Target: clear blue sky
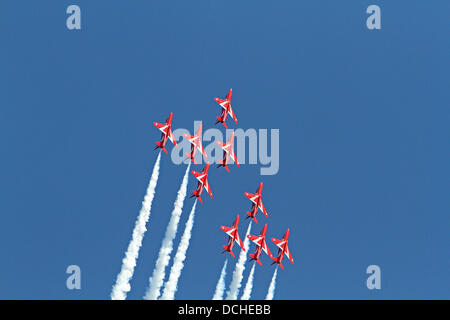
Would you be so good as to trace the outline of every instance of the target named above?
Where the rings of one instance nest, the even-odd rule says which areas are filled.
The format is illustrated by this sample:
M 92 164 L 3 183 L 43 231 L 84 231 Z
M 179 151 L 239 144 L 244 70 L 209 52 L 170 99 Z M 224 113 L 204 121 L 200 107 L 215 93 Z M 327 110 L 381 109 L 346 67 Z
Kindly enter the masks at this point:
M 213 98 L 234 89 L 233 101 L 240 128 L 280 128 L 280 172 L 274 176 L 259 176 L 259 165 L 232 166 L 231 173 L 211 167 L 210 183 L 215 197 L 198 206 L 192 241 L 176 298 L 211 299 L 225 256 L 219 253 L 226 240 L 219 226 L 231 224 L 237 212 L 243 216 L 251 205 L 242 193 L 254 191 L 260 181 L 264 182 L 263 199 L 269 213 L 269 220 L 259 215 L 259 221 L 268 223 L 268 236 L 280 237 L 287 227 L 291 228 L 290 246 L 296 265 L 285 262 L 285 270 L 279 273 L 275 299 L 368 299 L 450 298 L 450 228 L 449 30 L 450 1 L 275 1 L 38 1 L 7 0 L 0 3 L 0 215 L 0 298 L 24 299 L 108 299 L 130 237 L 157 153 L 153 148 L 160 135 L 151 123 L 163 120 L 174 111 L 174 127 L 191 128 L 194 120 L 203 120 L 204 128 L 213 127 L 219 109 Z M 141 300 L 149 281 L 185 166 L 176 166 L 164 154 L 153 209 L 128 297 Z M 264 298 L 274 268 L 264 256 L 263 267 L 256 266 L 253 298 Z M 370 3 L 382 6 L 382 30 L 370 32 L 365 25 L 365 10 Z M 82 31 L 68 31 L 65 24 L 67 5 L 79 4 L 82 11 Z M 376 292 L 366 289 L 366 268 L 373 263 L 382 267 L 382 289 Z M 66 290 L 67 265 L 80 265 L 82 273 L 82 290 Z M 181 221 L 183 227 L 194 199 L 188 199 Z M 191 176 L 189 192 L 196 186 Z

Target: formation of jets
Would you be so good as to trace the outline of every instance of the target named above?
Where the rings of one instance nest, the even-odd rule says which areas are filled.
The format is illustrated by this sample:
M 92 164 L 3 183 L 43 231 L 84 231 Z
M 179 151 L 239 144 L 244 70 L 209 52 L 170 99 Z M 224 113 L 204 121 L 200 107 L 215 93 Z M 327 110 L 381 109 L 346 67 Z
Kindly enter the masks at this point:
M 266 241 L 267 224 L 266 224 L 259 235 L 247 235 L 248 239 L 253 242 L 256 246 L 256 250 L 253 254 L 249 254 L 251 260 L 255 261 L 262 266 L 262 262 L 259 259 L 263 251 L 273 260 L 272 264 L 277 263 L 284 271 L 284 266 L 282 265 L 282 261 L 285 255 L 286 255 L 293 265 L 294 263 L 293 258 L 289 250 L 288 245 L 289 230 L 288 228 L 281 241 L 275 238 L 271 239 L 275 244 L 278 248 L 278 252 L 277 256 L 273 256 L 268 247 Z M 221 226 L 220 229 L 224 231 L 228 236 L 228 241 L 227 245 L 223 247 L 225 251 L 229 252 L 234 258 L 235 256 L 232 250 L 236 241 L 240 248 L 245 251 L 241 238 L 240 238 L 238 229 L 239 223 L 239 216 L 237 216 L 236 219 L 231 227 Z
M 156 142 L 155 150 L 161 148 L 167 155 L 168 153 L 165 147 L 168 139 L 173 143 L 175 147 L 179 147 L 172 133 L 172 125 L 173 113 L 170 114 L 164 125 L 155 121 L 154 126 L 162 132 L 160 141 Z M 202 125 L 200 125 L 197 130 L 194 136 L 188 134 L 184 134 L 183 137 L 191 143 L 191 153 L 186 153 L 187 159 L 191 160 L 196 166 L 195 156 L 198 150 L 207 161 L 208 159 L 207 155 L 201 141 L 202 131 Z M 217 167 L 224 167 L 229 173 L 230 171 L 228 165 L 231 160 L 239 167 L 241 167 L 233 150 L 234 146 L 234 133 L 232 133 L 228 142 L 215 142 L 224 150 L 223 159 Z M 195 196 L 203 204 L 201 197 L 204 188 L 212 198 L 212 193 L 207 180 L 210 163 L 207 162 L 201 173 L 194 171 L 191 172 L 198 181 L 197 189 L 192 192 L 191 197 Z M 222 108 L 221 116 L 217 117 L 216 124 L 220 122 L 227 128 L 228 128 L 225 122 L 229 114 L 237 124 L 237 118 L 231 106 L 232 89 L 230 89 L 224 100 L 216 97 L 215 100 Z
M 273 260 L 272 264 L 276 263 L 284 270 L 282 262 L 285 255 L 293 265 L 294 261 L 288 247 L 289 228 L 280 240 L 273 237 L 271 240 L 278 248 L 277 256 L 273 256 L 266 243 L 267 224 L 266 223 L 259 235 L 248 235 L 248 239 L 256 245 L 256 251 L 249 255 L 251 260 L 255 261 L 261 266 L 260 257 L 263 251 Z M 228 237 L 227 245 L 223 246 L 224 252 L 228 252 L 234 258 L 233 248 L 236 242 L 243 251 L 245 250 L 242 240 L 239 235 L 239 222 L 240 218 L 238 214 L 231 227 L 221 226 L 220 229 L 226 233 Z M 212 192 L 208 180 L 208 174 L 211 163 L 207 162 L 201 173 L 192 169 L 192 173 L 198 182 L 196 190 L 193 191 L 190 197 L 196 197 L 203 204 L 201 196 L 205 189 L 212 199 L 213 197 Z M 155 150 L 160 148 L 167 154 L 166 146 L 168 138 L 178 148 L 177 142 L 174 137 L 172 131 L 172 125 L 173 113 L 171 113 L 164 124 L 155 122 L 154 126 L 162 132 L 160 141 L 156 142 Z M 263 183 L 261 182 L 254 195 L 245 191 L 244 195 L 252 202 L 251 210 L 247 212 L 247 218 L 251 218 L 257 223 L 256 215 L 260 210 L 268 219 L 268 213 L 262 202 L 262 193 Z M 228 165 L 232 160 L 239 168 L 240 166 L 234 150 L 234 131 L 227 142 L 222 142 L 218 141 L 216 142 L 223 150 L 223 159 L 217 167 L 223 167 L 230 173 Z M 221 115 L 217 117 L 216 123 L 222 123 L 225 128 L 228 129 L 226 122 L 228 115 L 238 124 L 238 120 L 231 106 L 232 89 L 230 89 L 224 99 L 218 98 L 213 99 L 222 107 Z M 201 124 L 194 136 L 187 134 L 182 135 L 191 143 L 191 153 L 186 153 L 187 159 L 190 159 L 196 166 L 195 156 L 198 150 L 207 161 L 207 155 L 201 143 L 202 129 Z

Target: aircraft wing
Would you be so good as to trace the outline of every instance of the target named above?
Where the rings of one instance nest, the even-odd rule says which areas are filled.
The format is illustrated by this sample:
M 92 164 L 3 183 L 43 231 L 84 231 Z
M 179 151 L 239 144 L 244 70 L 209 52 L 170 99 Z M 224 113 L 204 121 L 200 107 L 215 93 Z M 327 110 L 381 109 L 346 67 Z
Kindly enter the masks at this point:
M 275 238 L 272 238 L 272 240 L 276 246 L 282 250 L 284 249 L 284 246 L 283 246 L 285 242 L 284 240 L 280 240 Z
M 208 160 L 208 158 L 205 150 L 203 146 L 201 144 L 200 148 L 201 146 L 201 151 L 205 159 Z
M 254 203 L 256 203 L 256 201 L 257 195 L 255 195 L 247 192 L 243 194 Z
M 197 178 L 202 175 L 202 174 L 193 170 L 192 173 L 201 183 L 201 180 Z
M 189 139 L 189 142 L 193 143 L 193 141 L 192 141 L 195 137 L 188 134 L 184 134 L 183 137 L 187 139 L 188 141 Z
M 231 157 L 238 167 L 240 167 L 240 164 L 239 164 L 236 156 L 233 151 L 234 150 L 229 150 L 229 152 L 227 152 L 230 157 Z
M 245 249 L 242 241 L 238 233 L 239 232 L 235 232 L 235 240 L 236 240 L 238 245 L 240 246 L 243 251 L 245 251 Z
M 272 257 L 272 254 L 269 249 L 265 241 L 262 241 L 261 246 L 262 246 L 262 250 L 270 257 Z
M 206 179 L 204 186 L 204 187 L 207 191 L 211 198 L 213 198 L 212 192 L 209 185 L 208 181 Z
M 260 246 L 260 241 L 261 237 L 252 235 L 248 235 L 248 239 L 250 240 L 258 246 Z
M 225 148 L 226 145 L 227 144 L 220 141 L 216 141 L 216 144 L 220 146 L 220 147 L 226 151 L 224 148 Z
M 177 142 L 174 137 L 172 132 L 170 128 L 169 129 L 167 135 L 168 133 L 168 137 L 175 146 L 176 147 L 178 147 Z
M 234 239 L 234 238 L 233 234 L 235 229 L 233 228 L 228 227 L 224 226 L 221 226 L 221 230 L 223 230 L 228 235 L 232 238 Z
M 289 249 L 287 246 L 287 244 L 285 248 L 285 253 L 287 257 L 288 257 L 292 264 L 294 264 L 294 261 Z
M 215 100 L 221 107 L 225 109 L 226 107 L 226 105 L 227 101 L 219 98 L 216 98 Z
M 228 114 L 232 117 L 236 124 L 238 123 L 238 121 L 235 114 L 234 113 L 232 109 L 231 105 L 230 103 Z
M 263 212 L 266 217 L 267 219 L 268 217 L 268 215 L 266 210 L 261 200 L 260 202 L 259 209 Z
M 165 134 L 167 134 L 167 128 L 168 128 L 167 124 L 163 124 L 155 122 L 153 123 L 156 128 L 157 128 Z

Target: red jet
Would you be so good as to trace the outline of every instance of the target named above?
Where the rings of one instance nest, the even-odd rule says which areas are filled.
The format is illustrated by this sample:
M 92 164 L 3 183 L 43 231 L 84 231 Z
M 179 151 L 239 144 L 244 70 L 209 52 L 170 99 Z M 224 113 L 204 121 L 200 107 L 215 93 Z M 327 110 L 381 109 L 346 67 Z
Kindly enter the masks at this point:
M 196 196 L 198 200 L 202 203 L 201 194 L 203 193 L 203 189 L 207 189 L 206 190 L 209 194 L 211 198 L 213 197 L 209 184 L 207 180 L 209 167 L 210 165 L 208 162 L 201 173 L 199 173 L 193 170 L 192 173 L 196 178 L 198 181 L 197 189 L 193 191 L 191 196 L 190 197 Z
M 258 262 L 258 264 L 262 266 L 262 264 L 259 258 L 261 256 L 261 252 L 263 251 L 272 259 L 272 255 L 265 241 L 265 239 L 267 228 L 267 223 L 262 230 L 259 236 L 249 235 L 247 236 L 249 240 L 250 240 L 256 244 L 256 251 L 254 254 L 250 254 L 251 259 L 249 260 L 254 260 Z
M 234 132 L 233 132 L 228 142 L 229 143 L 225 143 L 218 141 L 215 142 L 224 150 L 223 157 L 223 161 L 220 161 L 218 166 L 217 167 L 223 166 L 229 173 L 230 171 L 227 165 L 228 161 L 229 158 L 233 159 L 233 160 L 239 168 L 241 164 L 239 164 L 236 156 L 233 151 L 234 141 Z
M 230 115 L 236 123 L 237 124 L 238 122 L 236 117 L 231 107 L 231 105 L 232 89 L 230 89 L 225 99 L 217 98 L 217 96 L 214 100 L 223 108 L 222 111 L 221 116 L 217 118 L 216 124 L 220 122 L 224 125 L 224 127 L 228 129 L 228 128 L 225 121 L 226 121 L 228 115 Z
M 247 212 L 247 215 L 253 219 L 257 224 L 258 222 L 256 218 L 256 214 L 258 213 L 258 207 L 268 219 L 268 215 L 266 210 L 262 202 L 261 197 L 263 183 L 260 183 L 260 184 L 257 190 L 256 189 L 256 194 L 247 193 L 247 192 L 243 194 L 253 202 L 252 207 L 250 212 Z
M 239 218 L 239 214 L 235 220 L 232 227 L 221 226 L 220 229 L 224 231 L 229 237 L 228 240 L 228 244 L 225 246 L 223 246 L 224 250 L 223 252 L 227 251 L 228 252 L 235 258 L 235 256 L 232 250 L 236 241 L 243 251 L 245 251 L 245 249 L 242 241 L 238 233 Z
M 161 137 L 161 141 L 156 143 L 157 146 L 153 149 L 156 150 L 157 148 L 161 148 L 167 155 L 169 153 L 168 152 L 165 147 L 167 143 L 167 138 L 169 138 L 173 144 L 177 147 L 178 147 L 177 143 L 172 133 L 171 128 L 172 124 L 173 113 L 170 113 L 169 117 L 167 119 L 165 124 L 161 124 L 156 122 L 154 122 L 154 126 L 158 128 L 162 132 Z
M 292 256 L 288 248 L 288 247 L 289 227 L 284 235 L 282 240 L 279 240 L 275 238 L 270 239 L 279 247 L 277 248 L 279 248 L 277 257 L 271 257 L 274 261 L 272 264 L 276 263 L 284 270 L 282 263 L 281 263 L 285 255 L 288 257 L 292 264 L 294 264 L 294 261 Z
M 195 161 L 195 156 L 197 149 L 202 153 L 206 160 L 208 159 L 205 151 L 202 145 L 201 139 L 202 133 L 202 126 L 200 123 L 200 125 L 195 136 L 192 136 L 188 134 L 184 134 L 183 136 L 192 144 L 191 147 L 191 151 L 190 153 L 186 153 L 186 156 L 191 159 L 191 160 L 194 164 L 198 164 Z

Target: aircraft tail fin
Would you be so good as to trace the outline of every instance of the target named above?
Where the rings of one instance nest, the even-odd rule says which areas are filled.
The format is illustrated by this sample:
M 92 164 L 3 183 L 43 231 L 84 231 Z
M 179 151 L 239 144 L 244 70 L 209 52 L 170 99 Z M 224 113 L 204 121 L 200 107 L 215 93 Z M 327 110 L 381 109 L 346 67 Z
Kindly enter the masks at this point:
M 227 246 L 223 246 L 224 250 L 230 253 L 230 254 L 234 259 L 235 257 L 235 256 L 233 252 L 231 251 L 233 250 L 228 250 L 228 247 Z
M 193 195 L 197 197 L 197 199 L 201 202 L 199 203 L 203 204 L 201 197 L 198 191 L 196 190 L 194 190 L 193 193 Z
M 220 122 L 221 123 L 223 124 L 226 129 L 228 129 L 228 128 L 223 117 L 216 117 L 217 119 L 216 124 Z
M 195 197 L 193 196 L 197 197 L 197 198 L 200 202 L 202 205 L 203 203 L 198 191 L 196 190 L 194 190 L 191 195 L 190 198 Z
M 257 262 L 258 262 L 259 265 L 262 266 L 262 264 L 259 258 L 255 258 L 256 254 L 250 254 L 248 255 L 252 258 L 250 259 L 253 260 Z
M 191 153 L 185 153 L 186 157 L 185 160 L 188 159 L 190 159 L 196 166 L 197 164 L 194 157 L 193 158 Z
M 284 270 L 284 266 L 282 265 L 281 261 L 278 261 L 277 258 L 272 256 L 271 259 L 273 260 L 272 265 L 276 263 Z
M 157 148 L 161 148 L 167 155 L 168 153 L 168 152 L 165 147 L 166 146 L 163 146 L 161 142 L 156 142 L 157 147 L 154 148 L 155 151 Z
M 255 222 L 255 223 L 259 223 L 258 222 L 255 216 L 254 215 L 253 217 L 251 212 L 247 212 L 248 217 L 252 218 Z
M 217 166 L 217 168 L 222 166 L 223 167 L 229 172 L 230 172 L 230 171 L 226 163 L 224 162 L 226 161 L 221 160 Z

